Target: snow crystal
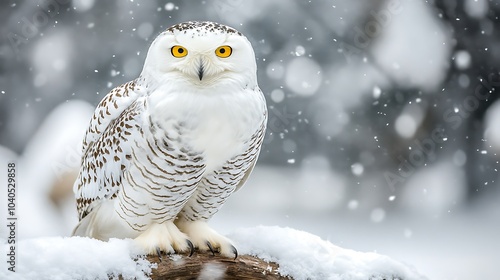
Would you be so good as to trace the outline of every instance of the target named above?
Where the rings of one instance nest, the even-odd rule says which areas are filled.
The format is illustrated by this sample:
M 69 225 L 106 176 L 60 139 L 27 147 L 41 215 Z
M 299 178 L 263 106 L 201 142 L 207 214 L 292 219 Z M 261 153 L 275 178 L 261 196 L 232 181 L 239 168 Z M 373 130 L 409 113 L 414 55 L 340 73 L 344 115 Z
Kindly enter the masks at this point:
M 486 15 L 489 9 L 489 5 L 487 0 L 466 0 L 464 3 L 465 8 L 464 9 L 469 16 L 475 18 L 484 18 Z
M 413 137 L 424 118 L 424 112 L 421 106 L 411 104 L 406 105 L 401 114 L 395 121 L 395 130 L 401 137 L 405 138 L 409 138 Z
M 457 68 L 461 70 L 466 69 L 470 66 L 471 61 L 471 57 L 470 53 L 464 50 L 460 50 L 455 53 L 455 64 Z
M 72 3 L 73 8 L 78 12 L 82 13 L 87 11 L 91 9 L 94 5 L 95 0 L 73 0 Z
M 353 163 L 355 164 L 351 165 L 351 169 L 352 173 L 356 176 L 361 176 L 363 174 L 364 170 L 364 166 L 360 163 Z
M 373 98 L 378 99 L 380 96 L 382 92 L 380 88 L 377 86 L 376 85 L 373 89 Z
M 412 116 L 407 114 L 401 114 L 396 120 L 395 125 L 395 129 L 398 134 L 399 135 L 404 138 L 411 138 L 415 133 L 417 129 L 417 124 Z
M 170 11 L 172 11 L 175 7 L 176 6 L 172 3 L 170 2 L 165 5 L 165 10 Z
M 279 89 L 276 89 L 271 92 L 271 100 L 276 103 L 279 103 L 283 101 L 285 97 L 285 94 L 283 90 Z
M 117 70 L 113 69 L 110 71 L 110 75 L 113 77 L 114 77 L 120 74 L 120 71 L 115 71 Z
M 321 66 L 315 61 L 309 58 L 303 57 L 297 57 L 289 62 L 286 72 L 285 81 L 287 85 L 290 89 L 296 93 L 301 96 L 309 96 L 314 94 L 318 90 L 320 86 L 322 81 Z
M 296 45 L 295 51 L 295 55 L 298 56 L 303 56 L 305 53 L 305 48 L 303 46 L 299 45 L 297 47 Z
M 341 248 L 312 234 L 288 228 L 259 226 L 255 228 L 240 229 L 230 235 L 240 253 L 253 255 L 265 260 L 279 263 L 279 274 L 290 276 L 297 280 L 347 279 L 351 280 L 382 279 L 403 279 L 410 280 L 427 279 L 412 268 L 404 265 L 385 256 L 374 253 L 363 253 Z

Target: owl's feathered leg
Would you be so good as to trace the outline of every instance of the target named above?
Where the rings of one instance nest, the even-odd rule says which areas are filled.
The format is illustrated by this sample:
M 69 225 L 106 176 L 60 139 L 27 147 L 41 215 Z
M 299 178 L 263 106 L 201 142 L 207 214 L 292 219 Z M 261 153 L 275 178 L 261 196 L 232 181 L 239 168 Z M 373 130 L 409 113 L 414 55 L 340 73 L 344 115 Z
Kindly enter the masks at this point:
M 208 226 L 207 222 L 202 220 L 190 221 L 180 218 L 175 222 L 179 229 L 187 235 L 196 248 L 200 250 L 213 252 L 214 255 L 216 251 L 223 256 L 236 259 L 238 255 L 236 248 L 234 247 L 229 239 L 219 234 L 214 230 Z

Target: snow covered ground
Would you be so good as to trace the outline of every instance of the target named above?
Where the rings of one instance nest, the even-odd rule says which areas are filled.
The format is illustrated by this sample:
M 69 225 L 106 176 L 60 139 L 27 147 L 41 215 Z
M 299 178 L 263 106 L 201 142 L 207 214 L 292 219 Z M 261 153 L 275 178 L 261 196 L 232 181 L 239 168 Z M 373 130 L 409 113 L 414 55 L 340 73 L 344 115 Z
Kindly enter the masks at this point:
M 277 262 L 280 266 L 279 270 L 282 275 L 288 275 L 297 280 L 347 279 L 352 280 L 383 279 L 400 279 L 413 280 L 426 279 L 412 268 L 384 256 L 374 253 L 362 253 L 341 248 L 308 233 L 287 228 L 258 226 L 260 227 L 240 229 L 234 232 L 230 236 L 235 242 L 241 253 L 257 256 L 267 261 Z M 141 256 L 139 256 L 132 240 L 111 239 L 109 243 L 87 238 L 75 237 L 30 238 L 19 243 L 17 272 L 0 271 L 0 279 L 105 279 L 109 277 L 116 278 L 121 275 L 126 279 L 147 279 L 147 276 L 156 265 L 150 263 Z

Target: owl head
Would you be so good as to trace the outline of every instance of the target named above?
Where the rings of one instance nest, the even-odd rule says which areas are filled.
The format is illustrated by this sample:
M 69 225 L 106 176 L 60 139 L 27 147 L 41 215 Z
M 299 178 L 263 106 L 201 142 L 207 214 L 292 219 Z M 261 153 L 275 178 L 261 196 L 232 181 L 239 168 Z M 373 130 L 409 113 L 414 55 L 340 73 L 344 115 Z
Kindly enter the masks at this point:
M 152 77 L 157 80 L 163 80 L 184 82 L 205 87 L 220 83 L 240 83 L 246 86 L 256 85 L 256 67 L 255 56 L 252 46 L 245 36 L 233 28 L 217 23 L 205 21 L 189 21 L 172 26 L 158 36 L 153 42 L 149 49 L 142 74 Z

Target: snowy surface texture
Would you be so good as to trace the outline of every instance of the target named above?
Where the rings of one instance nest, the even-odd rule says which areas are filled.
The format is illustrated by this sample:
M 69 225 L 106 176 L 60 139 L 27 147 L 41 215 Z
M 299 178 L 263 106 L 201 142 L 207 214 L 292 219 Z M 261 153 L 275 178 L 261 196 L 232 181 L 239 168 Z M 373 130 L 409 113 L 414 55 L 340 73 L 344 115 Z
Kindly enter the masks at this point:
M 268 261 L 277 262 L 280 266 L 280 274 L 291 276 L 295 279 L 347 279 L 351 280 L 386 279 L 404 279 L 409 280 L 426 279 L 412 269 L 385 256 L 373 253 L 362 253 L 338 247 L 312 234 L 288 228 L 259 226 L 254 228 L 240 229 L 230 235 L 239 249 L 240 253 L 253 255 Z M 138 256 L 134 243 L 130 240 L 112 239 L 109 243 L 87 238 L 75 237 L 53 237 L 22 240 L 19 245 L 17 273 L 13 273 L 5 270 L 0 271 L 0 279 L 102 279 L 115 278 L 120 274 L 126 279 L 147 279 L 155 265 L 150 263 L 142 257 Z
M 404 265 L 385 256 L 374 253 L 363 253 L 342 248 L 309 233 L 288 228 L 259 226 L 255 228 L 238 230 L 230 236 L 235 242 L 242 253 L 253 255 L 267 261 L 277 262 L 280 266 L 279 270 L 282 275 L 288 275 L 297 280 L 314 279 L 345 279 L 353 280 L 384 279 L 427 279 L 410 267 Z
M 78 237 L 50 237 L 29 239 L 21 241 L 18 246 L 18 257 L 15 274 L 2 268 L 0 272 L 0 279 L 73 279 L 118 279 L 118 275 L 122 275 L 126 279 L 149 279 L 146 275 L 151 272 L 152 266 L 148 261 L 142 258 L 138 258 L 131 240 L 112 239 L 108 243 L 93 239 Z

